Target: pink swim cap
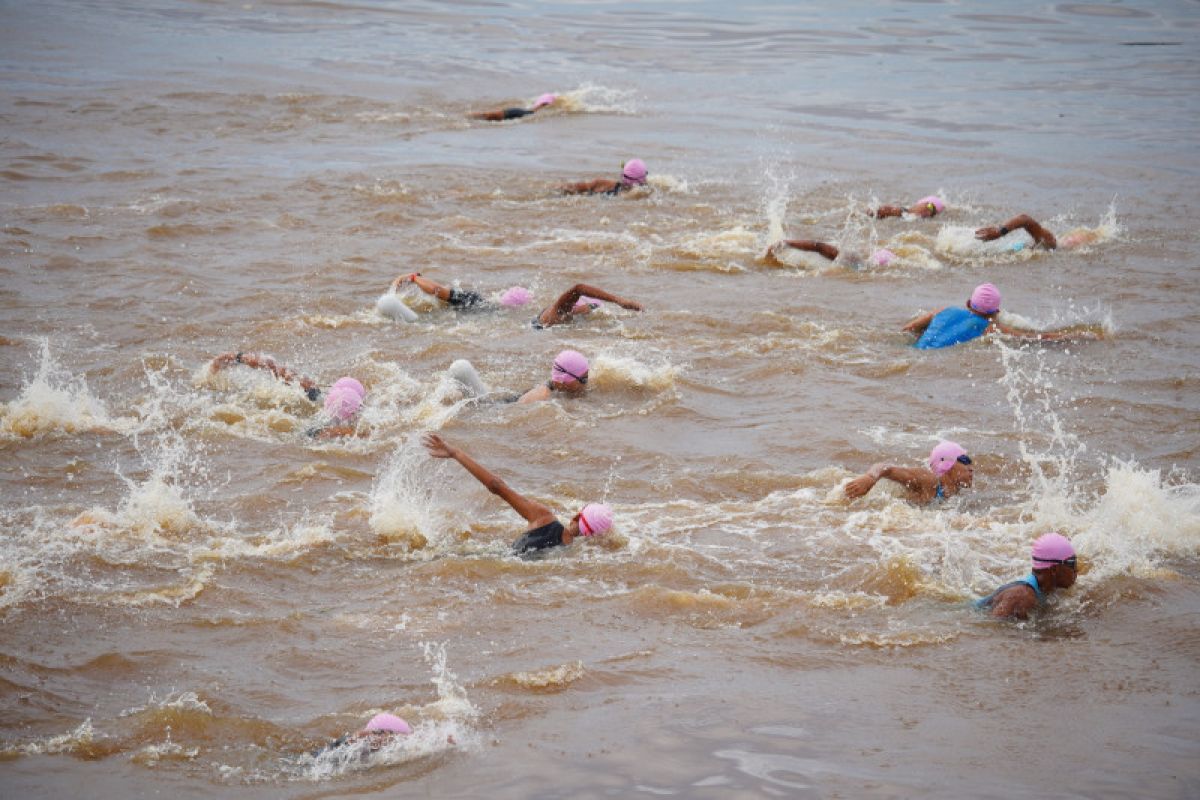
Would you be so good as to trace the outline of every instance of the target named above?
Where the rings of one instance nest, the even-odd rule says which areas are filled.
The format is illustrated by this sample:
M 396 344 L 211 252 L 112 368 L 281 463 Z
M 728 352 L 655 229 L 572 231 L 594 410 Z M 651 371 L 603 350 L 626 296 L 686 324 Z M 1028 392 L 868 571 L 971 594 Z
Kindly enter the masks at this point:
M 610 507 L 604 504 L 589 503 L 580 512 L 579 526 L 580 532 L 583 536 L 589 536 L 603 534 L 611 528 L 613 519 L 613 513 Z
M 331 391 L 344 387 L 351 389 L 358 395 L 360 399 L 365 398 L 365 389 L 359 381 L 352 377 L 347 376 L 338 379 L 331 387 Z
M 383 732 L 401 734 L 412 734 L 412 727 L 403 719 L 395 715 L 388 713 L 380 713 L 373 717 L 363 729 L 368 732 Z
M 346 421 L 353 417 L 362 406 L 363 398 L 358 395 L 352 387 L 344 386 L 331 389 L 326 396 L 324 406 L 325 413 L 339 421 Z
M 898 257 L 893 252 L 885 248 L 882 248 L 875 251 L 870 258 L 871 262 L 878 266 L 886 267 Z
M 942 213 L 945 209 L 945 203 L 941 198 L 934 196 L 927 196 L 917 201 L 917 205 L 932 205 L 936 209 L 936 213 Z
M 523 287 L 515 286 L 504 291 L 500 298 L 500 303 L 506 307 L 518 307 L 524 305 L 530 301 L 532 297 L 530 291 Z
M 581 295 L 572 308 L 572 313 L 581 313 L 593 307 L 599 306 L 601 302 L 600 300 L 586 296 Z
M 557 355 L 553 364 L 551 380 L 557 383 L 568 383 L 577 380 L 581 383 L 585 383 L 589 367 L 588 359 L 579 352 L 572 350 L 564 350 Z
M 966 450 L 956 443 L 948 441 L 942 441 L 931 451 L 928 462 L 931 470 L 937 475 L 941 476 L 948 472 L 961 456 L 966 456 Z
M 646 166 L 642 160 L 636 158 L 628 161 L 623 164 L 622 176 L 626 181 L 639 184 L 644 184 L 648 173 Z
M 1055 532 L 1051 532 L 1042 535 L 1035 540 L 1031 549 L 1031 556 L 1033 569 L 1051 569 L 1058 563 L 1064 561 L 1076 555 L 1075 550 L 1069 540 L 1064 536 Z
M 1000 291 L 992 283 L 985 283 L 976 287 L 972 293 L 969 302 L 971 308 L 984 314 L 992 314 L 999 312 L 1001 301 Z
M 543 106 L 552 105 L 557 99 L 557 95 L 550 93 L 545 93 L 537 98 L 533 106 L 534 110 L 538 109 Z

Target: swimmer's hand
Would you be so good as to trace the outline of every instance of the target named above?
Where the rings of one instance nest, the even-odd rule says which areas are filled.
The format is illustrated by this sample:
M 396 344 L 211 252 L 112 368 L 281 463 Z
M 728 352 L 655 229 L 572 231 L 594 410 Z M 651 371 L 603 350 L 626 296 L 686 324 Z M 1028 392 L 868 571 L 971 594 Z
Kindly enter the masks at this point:
M 1001 231 L 1001 228 L 997 226 L 987 226 L 976 230 L 975 235 L 975 239 L 982 241 L 992 241 L 1000 238 L 1006 233 Z
M 643 309 L 642 304 L 636 301 L 624 299 L 623 298 L 617 300 L 618 305 L 627 310 L 642 311 Z
M 454 452 L 454 448 L 446 442 L 437 433 L 428 433 L 423 438 L 422 442 L 432 457 L 439 458 L 455 458 Z
M 852 499 L 864 496 L 871 490 L 878 480 L 873 474 L 868 473 L 850 481 L 845 485 L 844 490 L 845 495 Z

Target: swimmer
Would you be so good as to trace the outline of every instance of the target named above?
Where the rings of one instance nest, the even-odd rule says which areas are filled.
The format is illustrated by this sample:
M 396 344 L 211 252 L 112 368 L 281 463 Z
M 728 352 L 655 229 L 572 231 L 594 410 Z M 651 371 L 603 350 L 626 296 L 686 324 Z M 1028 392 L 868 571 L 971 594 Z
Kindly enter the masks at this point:
M 924 504 L 954 496 L 962 489 L 971 487 L 973 483 L 973 463 L 966 450 L 956 443 L 942 440 L 931 452 L 928 459 L 928 469 L 917 467 L 904 467 L 881 463 L 873 465 L 866 473 L 848 482 L 844 488 L 845 495 L 852 499 L 866 495 L 882 477 L 901 484 L 907 491 L 907 501 Z
M 1066 234 L 1060 244 L 1052 233 L 1027 214 L 1021 214 L 998 226 L 988 226 L 976 230 L 975 238 L 981 241 L 991 241 L 1004 237 L 1014 230 L 1023 229 L 1034 239 L 1034 247 L 1041 247 L 1047 250 L 1053 250 L 1061 245 L 1065 249 L 1072 249 L 1095 242 L 1101 236 L 1097 231 L 1083 230 Z
M 1077 576 L 1077 558 L 1073 545 L 1065 536 L 1051 531 L 1037 538 L 1031 548 L 1031 573 L 1023 579 L 1003 585 L 989 596 L 975 601 L 975 607 L 988 612 L 992 617 L 1026 619 L 1030 612 L 1045 604 L 1047 596 L 1057 589 L 1066 589 L 1075 584 Z
M 555 357 L 552 367 L 550 380 L 531 389 L 521 396 L 517 402 L 522 404 L 549 400 L 555 392 L 570 397 L 582 397 L 586 392 L 587 388 L 589 364 L 585 356 L 575 350 L 564 350 Z
M 919 349 L 939 349 L 979 338 L 988 334 L 999 333 L 1011 336 L 1044 340 L 1061 340 L 1071 338 L 1097 338 L 1092 331 L 1068 331 L 1040 332 L 1020 330 L 1003 325 L 997 321 L 1001 299 L 999 291 L 993 284 L 985 283 L 976 287 L 964 307 L 949 307 L 924 314 L 907 323 L 902 329 L 919 337 L 914 346 Z
M 943 212 L 946 207 L 945 201 L 938 197 L 932 195 L 920 199 L 910 207 L 906 209 L 897 205 L 884 205 L 870 212 L 869 215 L 880 219 L 885 218 L 911 216 L 921 218 L 931 218 Z
M 450 444 L 437 434 L 428 432 L 422 442 L 433 457 L 454 459 L 492 493 L 498 495 L 529 523 L 529 527 L 513 545 L 513 550 L 519 554 L 529 551 L 570 544 L 578 536 L 586 537 L 606 533 L 612 525 L 613 512 L 606 504 L 588 503 L 572 517 L 568 525 L 562 525 L 548 507 L 513 490 L 501 479 L 479 464 L 461 449 Z
M 767 261 L 778 261 L 778 254 L 782 249 L 787 248 L 816 253 L 831 261 L 836 261 L 841 253 L 837 247 L 831 244 L 814 240 L 795 239 L 791 240 L 784 239 L 769 246 L 763 257 Z M 869 263 L 876 266 L 887 266 L 897 258 L 896 254 L 884 248 L 879 248 L 869 257 Z M 856 255 L 851 255 L 849 262 L 851 266 L 858 267 L 864 263 L 863 259 Z
M 336 380 L 325 395 L 323 406 L 327 424 L 309 429 L 307 433 L 310 437 L 322 439 L 354 435 L 364 436 L 368 433 L 357 424 L 357 418 L 365 398 L 365 389 L 359 380 L 346 376 Z M 215 373 L 221 369 L 237 364 L 266 371 L 287 384 L 297 383 L 310 401 L 317 402 L 322 394 L 315 381 L 275 362 L 272 358 L 253 353 L 229 352 L 217 356 L 210 364 L 210 370 Z
M 643 307 L 640 303 L 610 293 L 602 289 L 589 285 L 580 283 L 574 285 L 560 296 L 555 303 L 542 310 L 532 323 L 535 330 L 571 322 L 575 316 L 589 313 L 599 307 L 599 301 L 611 302 L 629 310 L 641 311 Z M 493 306 L 479 293 L 472 290 L 459 290 L 439 284 L 417 273 L 397 277 L 392 284 L 393 291 L 404 283 L 412 282 L 423 291 L 440 299 L 457 308 L 470 309 L 485 309 Z M 501 294 L 500 305 L 507 307 L 516 307 L 528 303 L 532 296 L 524 287 L 512 287 Z
M 538 97 L 531 108 L 527 109 L 519 107 L 513 107 L 482 112 L 470 113 L 470 118 L 487 121 L 503 121 L 515 119 L 534 114 L 542 108 L 551 106 L 558 100 L 557 94 L 547 93 Z
M 553 363 L 550 380 L 533 388 L 521 395 L 510 395 L 504 402 L 530 403 L 548 400 L 557 392 L 568 397 L 580 397 L 586 393 L 589 365 L 586 357 L 576 351 L 566 350 L 558 354 Z M 447 373 L 460 384 L 468 398 L 483 399 L 491 393 L 471 363 L 463 358 L 451 363 Z
M 640 159 L 634 158 L 622 164 L 622 174 L 620 180 L 600 179 L 566 184 L 559 187 L 559 192 L 563 194 L 602 194 L 614 196 L 638 186 L 645 186 L 648 173 L 645 163 Z
M 375 752 L 399 737 L 412 734 L 412 728 L 404 719 L 389 713 L 376 714 L 359 732 L 345 734 L 312 753 L 313 757 L 347 746 L 366 741 L 366 746 L 360 757 L 365 759 L 371 753 Z

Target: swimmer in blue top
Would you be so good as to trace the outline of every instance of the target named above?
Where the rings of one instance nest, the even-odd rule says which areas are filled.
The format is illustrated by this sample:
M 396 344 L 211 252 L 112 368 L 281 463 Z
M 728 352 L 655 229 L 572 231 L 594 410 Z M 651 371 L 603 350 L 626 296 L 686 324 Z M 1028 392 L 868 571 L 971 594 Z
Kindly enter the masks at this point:
M 844 488 L 844 494 L 853 499 L 863 496 L 869 492 L 879 480 L 885 478 L 901 484 L 905 488 L 909 502 L 926 504 L 956 495 L 962 489 L 973 485 L 973 462 L 964 448 L 954 442 L 942 441 L 931 451 L 928 461 L 929 469 L 905 467 L 881 463 L 873 465 L 866 473 L 848 482 Z
M 1066 331 L 1046 332 L 1026 331 L 1003 325 L 996 320 L 1000 307 L 1000 293 L 994 285 L 986 283 L 976 287 L 965 307 L 949 307 L 922 315 L 903 326 L 904 331 L 914 333 L 919 337 L 914 346 L 919 349 L 938 349 L 979 338 L 987 334 L 996 333 L 1041 340 L 1059 340 L 1069 338 L 1096 338 L 1096 334 L 1090 331 Z
M 1021 580 L 1005 584 L 988 596 L 974 602 L 976 607 L 988 612 L 992 617 L 1026 619 L 1030 613 L 1045 603 L 1047 595 L 1058 589 L 1069 589 L 1077 580 L 1077 557 L 1073 546 L 1067 538 L 1052 531 L 1036 539 L 1031 548 L 1032 573 Z
M 538 97 L 531 108 L 513 107 L 489 111 L 472 113 L 468 116 L 474 119 L 488 121 L 504 121 L 515 119 L 534 114 L 542 108 L 552 106 L 558 99 L 556 95 L 548 93 Z
M 454 459 L 491 492 L 498 495 L 528 522 L 529 527 L 513 545 L 514 551 L 519 554 L 561 545 L 570 545 L 576 536 L 586 537 L 606 533 L 612 525 L 613 513 L 607 505 L 596 503 L 585 504 L 564 527 L 548 507 L 513 490 L 504 481 L 481 465 L 461 449 L 452 445 L 434 433 L 427 433 L 422 442 L 433 458 Z

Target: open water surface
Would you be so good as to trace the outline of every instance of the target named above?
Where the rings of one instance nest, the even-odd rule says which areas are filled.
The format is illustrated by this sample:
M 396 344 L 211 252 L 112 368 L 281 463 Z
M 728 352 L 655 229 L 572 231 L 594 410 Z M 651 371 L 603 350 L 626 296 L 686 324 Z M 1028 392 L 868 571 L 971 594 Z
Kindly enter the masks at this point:
M 1197 257 L 1200 4 L 1186 3 L 245 2 L 0 2 L 0 665 L 0 794 L 6 797 L 955 797 L 1194 797 L 1200 794 L 1200 529 Z M 415 271 L 491 295 L 519 283 L 543 305 L 580 280 L 644 302 L 643 314 L 607 307 L 577 325 L 532 331 L 532 309 L 466 315 L 408 295 L 421 317 L 412 325 L 379 318 L 373 304 L 395 275 Z M 614 534 L 527 561 L 508 554 L 521 520 L 455 464 L 428 459 L 418 436 L 435 429 L 566 519 L 585 501 L 607 500 L 618 514 Z M 1012 322 L 1092 331 L 1100 340 L 1036 345 L 1002 340 L 917 352 L 898 328 L 915 313 L 961 302 L 983 280 L 998 284 Z M 1028 542 L 1049 528 L 1071 535 L 1085 567 L 1078 583 L 1029 624 L 998 624 L 969 611 L 967 601 L 1026 571 Z M 883 487 L 850 504 L 839 487 L 877 460 L 916 465 L 940 437 L 959 440 L 976 459 L 976 488 L 936 508 L 914 508 Z M 347 373 L 368 386 L 362 438 L 317 443 L 304 435 L 320 411 L 294 388 L 241 368 L 211 375 L 208 360 L 230 349 L 265 352 L 327 385 Z M 593 360 L 587 398 L 523 406 L 466 403 L 444 370 L 468 357 L 491 388 L 515 394 L 547 378 L 553 354 L 568 346 Z M 405 715 L 417 732 L 366 762 L 306 755 L 381 709 Z M 972 231 L 1026 211 L 1058 233 L 1093 231 L 1093 245 L 1050 253 L 974 242 Z M 802 256 L 764 261 L 765 246 L 784 235 L 898 253 L 892 266 L 869 269 Z M 648 162 L 651 188 L 618 198 L 557 196 L 559 182 L 609 176 L 631 156 Z M 932 221 L 869 220 L 863 209 L 936 193 L 950 206 Z M 469 111 L 528 102 L 546 90 L 563 96 L 553 108 L 509 124 L 471 122 Z

